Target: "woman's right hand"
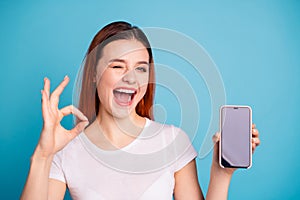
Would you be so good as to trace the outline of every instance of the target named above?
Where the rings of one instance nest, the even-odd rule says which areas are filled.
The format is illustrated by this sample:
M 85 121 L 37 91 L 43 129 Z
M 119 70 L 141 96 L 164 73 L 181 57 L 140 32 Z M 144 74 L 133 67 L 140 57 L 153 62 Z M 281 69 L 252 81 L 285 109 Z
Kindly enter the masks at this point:
M 42 108 L 43 122 L 43 127 L 39 141 L 37 147 L 35 151 L 35 156 L 42 158 L 47 158 L 53 155 L 60 150 L 65 146 L 81 132 L 89 123 L 87 117 L 82 114 L 78 109 L 71 105 L 65 107 L 61 109 L 58 109 L 59 99 L 60 96 L 69 81 L 69 79 L 66 75 L 64 79 L 60 84 L 50 95 L 50 81 L 48 78 L 44 78 L 44 88 L 41 92 L 42 96 Z M 69 130 L 65 129 L 60 123 L 64 116 L 70 115 L 68 114 L 73 114 L 81 120 L 73 129 Z

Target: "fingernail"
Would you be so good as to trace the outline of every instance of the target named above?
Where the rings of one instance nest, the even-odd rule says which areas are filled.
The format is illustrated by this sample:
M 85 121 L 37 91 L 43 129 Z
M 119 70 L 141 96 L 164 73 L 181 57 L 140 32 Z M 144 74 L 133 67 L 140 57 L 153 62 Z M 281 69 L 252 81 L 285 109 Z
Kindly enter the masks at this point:
M 85 122 L 84 126 L 85 124 L 85 127 L 89 125 L 89 122 Z
M 85 115 L 84 118 L 87 122 L 88 120 L 88 119 Z
M 214 134 L 212 139 L 215 144 L 217 141 L 217 139 L 216 134 L 215 136 Z
M 68 75 L 65 75 L 64 80 L 68 78 Z
M 43 94 L 43 90 L 39 91 L 42 93 L 40 94 Z
M 48 80 L 47 79 L 47 77 L 44 77 L 44 81 Z

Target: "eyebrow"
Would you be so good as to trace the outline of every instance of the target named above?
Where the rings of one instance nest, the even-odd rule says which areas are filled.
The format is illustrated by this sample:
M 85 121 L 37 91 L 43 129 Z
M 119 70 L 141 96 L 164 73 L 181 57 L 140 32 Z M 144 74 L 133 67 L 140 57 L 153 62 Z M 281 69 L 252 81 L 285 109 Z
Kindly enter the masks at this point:
M 113 59 L 109 60 L 109 63 L 116 62 L 121 62 L 126 64 L 126 61 L 122 59 Z M 144 64 L 149 65 L 149 62 L 145 61 L 139 61 L 135 64 Z

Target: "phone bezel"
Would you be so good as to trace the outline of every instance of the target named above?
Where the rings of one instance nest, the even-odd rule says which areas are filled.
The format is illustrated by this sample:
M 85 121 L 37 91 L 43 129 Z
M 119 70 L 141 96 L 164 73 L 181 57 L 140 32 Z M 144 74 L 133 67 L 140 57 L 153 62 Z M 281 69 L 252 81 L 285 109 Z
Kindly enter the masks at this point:
M 250 106 L 244 105 L 223 105 L 222 107 L 221 105 L 219 112 L 220 112 L 219 117 L 220 115 L 220 121 L 219 119 L 220 125 L 219 123 L 220 128 L 220 132 L 219 149 L 219 165 L 223 168 L 228 168 L 230 167 L 227 167 L 223 166 L 221 161 L 222 157 L 222 121 L 223 117 L 222 114 L 222 110 L 225 108 L 236 108 L 234 107 L 241 108 L 245 108 L 249 109 L 250 115 L 250 124 L 249 122 L 250 128 L 249 126 L 250 134 L 249 148 L 250 156 L 250 162 L 249 166 L 246 167 L 242 166 L 234 166 L 230 168 L 240 168 L 247 169 L 248 169 L 252 167 L 252 143 L 251 145 L 252 137 L 252 110 Z

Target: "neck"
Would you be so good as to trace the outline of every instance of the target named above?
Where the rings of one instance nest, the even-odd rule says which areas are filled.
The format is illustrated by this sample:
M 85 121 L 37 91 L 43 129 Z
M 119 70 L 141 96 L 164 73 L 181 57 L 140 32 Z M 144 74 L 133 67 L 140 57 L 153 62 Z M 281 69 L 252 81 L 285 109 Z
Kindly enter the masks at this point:
M 123 143 L 128 143 L 125 141 L 129 141 L 134 139 L 139 135 L 143 128 L 145 124 L 145 119 L 134 112 L 129 115 L 125 117 L 119 118 L 112 116 L 111 114 L 104 111 L 99 110 L 99 114 L 98 114 L 96 122 L 98 127 L 99 128 L 101 133 L 113 144 L 117 146 L 122 146 Z

